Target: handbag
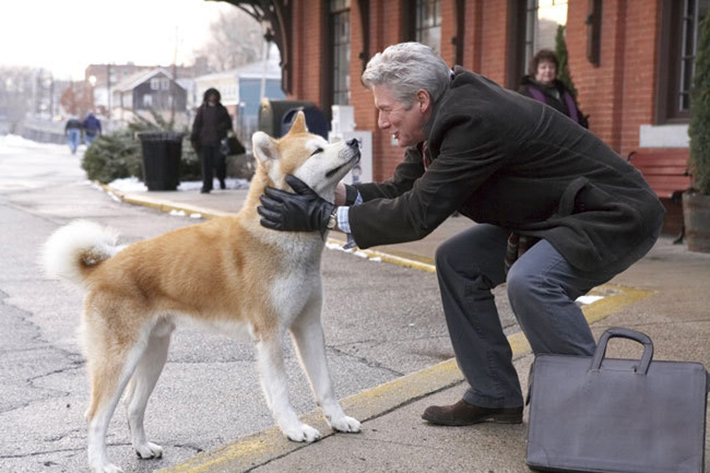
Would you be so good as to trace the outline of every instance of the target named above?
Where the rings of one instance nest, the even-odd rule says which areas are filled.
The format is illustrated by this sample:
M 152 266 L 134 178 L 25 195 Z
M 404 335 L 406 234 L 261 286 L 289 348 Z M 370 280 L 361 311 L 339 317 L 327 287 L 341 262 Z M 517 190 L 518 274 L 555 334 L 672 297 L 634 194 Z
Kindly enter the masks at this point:
M 611 328 L 603 333 L 593 356 L 538 355 L 532 365 L 528 400 L 530 407 L 526 462 L 531 469 L 539 471 L 570 472 L 656 473 L 702 473 L 704 469 L 704 453 L 708 383 L 708 375 L 702 364 L 691 362 L 653 361 L 653 343 L 647 335 L 627 328 Z M 607 343 L 613 337 L 625 338 L 643 344 L 643 353 L 640 360 L 605 358 Z
M 220 151 L 224 156 L 232 156 L 242 154 L 246 151 L 242 144 L 239 141 L 236 136 L 231 135 L 221 140 Z

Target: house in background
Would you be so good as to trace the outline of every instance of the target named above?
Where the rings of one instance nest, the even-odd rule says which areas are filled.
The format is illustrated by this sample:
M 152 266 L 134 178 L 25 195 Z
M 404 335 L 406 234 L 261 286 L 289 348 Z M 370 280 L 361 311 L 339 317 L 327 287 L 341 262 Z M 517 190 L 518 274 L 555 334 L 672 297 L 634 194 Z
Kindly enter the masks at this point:
M 575 84 L 581 109 L 590 116 L 590 130 L 624 157 L 633 151 L 668 153 L 681 157 L 688 155 L 689 90 L 692 80 L 699 22 L 707 15 L 710 0 L 332 0 L 274 0 L 270 9 L 259 9 L 260 2 L 245 0 L 222 0 L 240 7 L 250 9 L 268 25 L 281 54 L 283 87 L 289 99 L 311 101 L 329 115 L 332 105 L 353 105 L 356 129 L 373 131 L 373 178 L 380 181 L 390 177 L 403 154 L 387 133 L 377 129 L 377 113 L 370 93 L 361 84 L 360 77 L 370 57 L 392 44 L 413 40 L 430 45 L 451 65 L 458 64 L 486 76 L 507 88 L 516 89 L 526 71 L 529 59 L 542 47 L 555 47 L 550 42 L 557 25 L 565 26 L 570 71 Z M 679 202 L 663 199 L 668 211 L 666 231 L 676 233 L 682 216 Z
M 281 100 L 286 98 L 281 86 L 281 73 L 278 56 L 264 61 L 256 62 L 227 71 L 200 76 L 194 79 L 194 105 L 189 109 L 194 110 L 201 105 L 204 92 L 210 88 L 215 88 L 221 93 L 221 102 L 227 109 L 233 120 L 237 135 L 241 142 L 249 149 L 251 148 L 251 136 L 258 128 L 258 116 L 261 99 Z
M 167 121 L 173 120 L 177 126 L 184 126 L 188 123 L 187 110 L 187 89 L 174 80 L 169 72 L 161 68 L 136 73 L 125 78 L 112 89 L 112 99 L 111 118 L 123 121 L 131 121 L 137 114 L 148 119 L 152 119 L 151 109 L 159 114 Z
M 131 62 L 124 64 L 90 64 L 85 70 L 85 81 L 93 88 L 95 112 L 107 117 L 107 110 L 113 108 L 112 99 L 112 92 L 115 86 L 127 78 L 141 72 L 146 72 L 160 68 L 170 71 L 171 75 L 176 75 L 179 83 L 207 73 L 209 69 L 208 60 L 206 56 L 196 56 L 194 65 L 188 66 L 181 65 L 164 67 L 159 65 L 137 65 Z

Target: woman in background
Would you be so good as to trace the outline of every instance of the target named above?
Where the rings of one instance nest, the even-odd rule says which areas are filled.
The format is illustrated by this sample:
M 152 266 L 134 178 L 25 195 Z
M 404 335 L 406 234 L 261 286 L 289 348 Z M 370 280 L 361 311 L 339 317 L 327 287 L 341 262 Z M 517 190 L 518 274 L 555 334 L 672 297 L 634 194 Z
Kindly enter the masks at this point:
M 582 126 L 588 128 L 587 116 L 584 116 L 571 92 L 557 77 L 559 62 L 554 52 L 548 49 L 541 49 L 530 62 L 529 75 L 524 76 L 518 92 L 548 105 L 567 116 Z

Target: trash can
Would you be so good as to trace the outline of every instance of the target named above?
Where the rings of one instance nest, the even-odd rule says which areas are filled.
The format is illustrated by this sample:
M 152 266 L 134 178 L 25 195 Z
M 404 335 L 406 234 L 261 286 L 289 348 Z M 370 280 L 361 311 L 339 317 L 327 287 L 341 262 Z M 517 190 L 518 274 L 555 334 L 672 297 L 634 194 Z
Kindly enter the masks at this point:
M 180 171 L 182 148 L 182 144 L 184 133 L 172 132 L 142 132 L 137 134 L 141 141 L 143 160 L 143 175 L 144 181 L 149 191 L 169 191 L 176 190 L 180 180 Z

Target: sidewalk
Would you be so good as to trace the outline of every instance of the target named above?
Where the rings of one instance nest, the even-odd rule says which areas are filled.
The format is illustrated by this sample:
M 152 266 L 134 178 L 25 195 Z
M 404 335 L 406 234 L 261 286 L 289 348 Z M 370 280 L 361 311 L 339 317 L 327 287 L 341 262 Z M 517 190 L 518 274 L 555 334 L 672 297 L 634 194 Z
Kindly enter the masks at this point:
M 449 404 L 459 400 L 464 390 L 461 376 L 453 359 L 342 400 L 344 410 L 364 423 L 361 434 L 332 434 L 319 412 L 308 413 L 304 419 L 326 436 L 318 442 L 304 445 L 290 442 L 275 428 L 233 442 L 215 451 L 202 453 L 185 463 L 161 471 L 166 473 L 275 472 L 297 471 L 400 472 L 449 472 L 514 473 L 529 471 L 524 463 L 527 431 L 527 408 L 523 425 L 484 425 L 450 428 L 429 425 L 419 417 L 426 407 L 433 404 Z M 600 289 L 603 299 L 584 308 L 596 338 L 609 326 L 626 326 L 645 333 L 654 341 L 654 360 L 698 361 L 710 369 L 710 255 L 688 252 L 684 245 L 672 245 L 672 236 L 663 237 L 644 259 Z M 227 190 L 204 194 L 186 191 L 114 193 L 126 202 L 160 209 L 199 213 L 205 218 L 237 212 L 245 199 L 247 190 Z M 393 255 L 390 261 L 432 270 L 435 249 L 441 241 L 471 225 L 469 219 L 452 217 L 423 241 L 372 249 L 382 255 Z M 522 333 L 509 336 L 514 351 L 515 365 L 526 390 L 528 369 L 533 359 Z M 622 340 L 611 342 L 607 356 L 623 358 L 640 358 L 640 345 Z M 706 438 L 705 469 L 710 472 L 710 442 Z M 330 237 L 342 240 L 342 233 Z

